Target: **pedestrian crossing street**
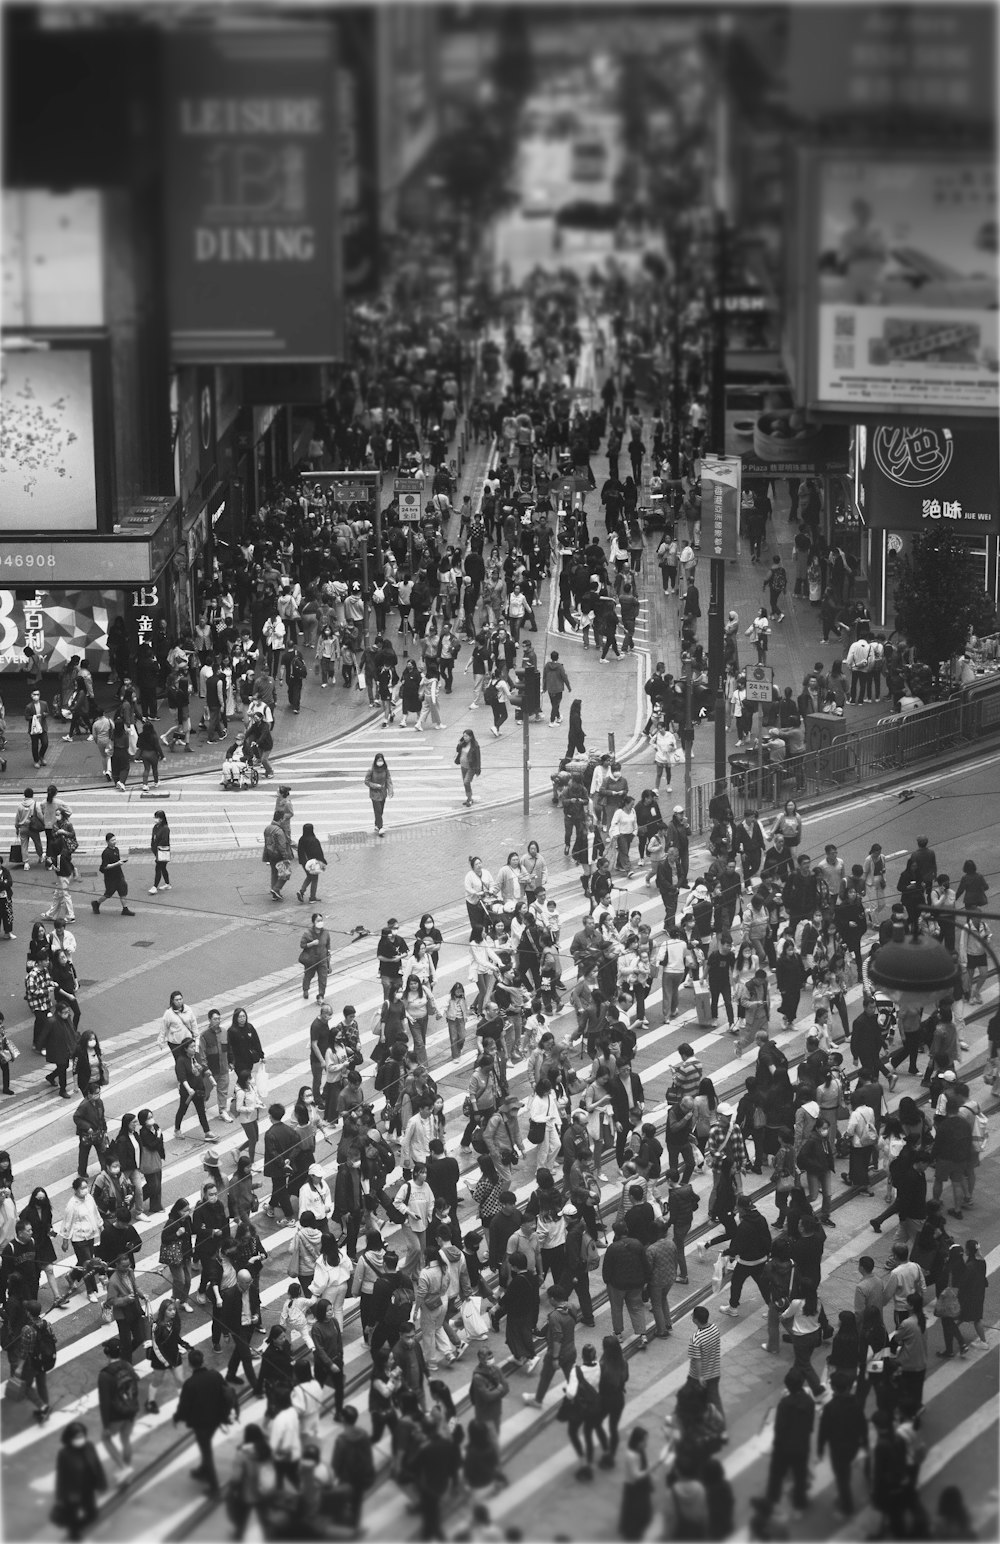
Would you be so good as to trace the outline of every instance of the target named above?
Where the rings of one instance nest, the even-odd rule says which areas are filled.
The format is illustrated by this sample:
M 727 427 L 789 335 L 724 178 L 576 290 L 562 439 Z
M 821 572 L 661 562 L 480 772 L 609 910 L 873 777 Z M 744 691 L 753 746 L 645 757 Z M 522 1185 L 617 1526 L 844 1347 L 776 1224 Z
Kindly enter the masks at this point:
M 144 798 L 137 782 L 121 793 L 107 785 L 71 791 L 66 796 L 84 859 L 100 854 L 107 831 L 113 830 L 123 851 L 148 852 L 155 808 L 165 808 L 171 829 L 171 850 L 175 856 L 224 849 L 259 851 L 279 783 L 291 785 L 296 837 L 303 822 L 311 822 L 321 841 L 353 835 L 374 837 L 372 806 L 363 779 L 378 751 L 386 756 L 395 791 L 385 810 L 386 831 L 422 821 L 463 814 L 464 790 L 455 758 L 457 742 L 464 728 L 473 728 L 482 749 L 483 774 L 475 783 L 475 809 L 518 797 L 522 788 L 521 731 L 512 714 L 498 742 L 489 734 L 490 710 L 471 711 L 472 678 L 457 676 L 454 695 L 441 697 L 442 730 L 428 723 L 423 732 L 403 727 L 398 709 L 395 722 L 384 729 L 380 719 L 329 743 L 274 758 L 274 778 L 261 777 L 257 788 L 222 789 L 218 769 L 166 781 Z M 532 793 L 550 791 L 550 774 L 563 747 L 549 746 L 546 724 L 530 726 L 546 739 L 531 774 Z M 19 799 L 6 798 L 8 831 Z
M 73 791 L 67 796 L 82 855 L 99 854 L 107 831 L 114 830 L 120 845 L 138 853 L 148 850 L 155 808 L 167 811 L 173 855 L 227 848 L 259 850 L 279 783 L 291 785 L 296 836 L 303 822 L 311 822 L 320 840 L 353 832 L 373 832 L 372 806 L 363 780 L 378 750 L 386 756 L 392 773 L 395 793 L 386 810 L 386 826 L 445 816 L 461 808 L 464 792 L 453 755 L 460 730 L 427 728 L 424 733 L 400 730 L 398 721 L 384 730 L 379 722 L 361 728 L 342 739 L 275 759 L 275 776 L 243 790 L 221 787 L 218 769 L 171 780 L 145 798 L 134 784 L 123 794 L 108 786 Z M 10 820 L 17 803 L 10 799 Z

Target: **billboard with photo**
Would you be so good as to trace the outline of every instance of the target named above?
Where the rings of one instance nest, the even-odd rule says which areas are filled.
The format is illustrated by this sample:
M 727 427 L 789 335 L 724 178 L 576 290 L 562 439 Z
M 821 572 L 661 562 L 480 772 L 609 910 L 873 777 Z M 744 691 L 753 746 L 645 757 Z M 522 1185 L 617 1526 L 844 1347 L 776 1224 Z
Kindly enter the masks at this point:
M 802 249 L 805 282 L 800 291 L 806 314 L 799 327 L 806 353 L 806 395 L 810 405 L 823 409 L 906 410 L 915 408 L 980 416 L 998 411 L 998 293 L 995 159 L 986 153 L 859 152 L 805 151 L 801 159 L 800 207 L 806 227 Z
M 38 340 L 38 347 L 3 349 L 0 376 L 0 527 L 9 532 L 97 531 L 98 525 L 98 476 L 95 458 L 95 355 L 88 346 L 61 346 L 50 340 Z
M 168 270 L 173 354 L 176 361 L 207 364 L 243 361 L 327 360 L 339 356 L 341 341 L 340 249 L 337 218 L 337 139 L 334 33 L 329 26 L 182 32 L 167 37 L 167 208 Z

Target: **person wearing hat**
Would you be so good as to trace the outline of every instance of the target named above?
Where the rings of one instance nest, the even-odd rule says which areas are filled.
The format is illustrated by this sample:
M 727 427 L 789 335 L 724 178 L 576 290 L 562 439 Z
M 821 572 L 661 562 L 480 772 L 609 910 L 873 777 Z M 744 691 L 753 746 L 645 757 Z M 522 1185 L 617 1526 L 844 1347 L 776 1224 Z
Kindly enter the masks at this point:
M 310 1212 L 314 1218 L 316 1227 L 324 1234 L 329 1234 L 329 1219 L 333 1216 L 334 1206 L 333 1197 L 321 1166 L 316 1163 L 309 1166 L 306 1178 L 299 1191 L 299 1214 Z
M 523 1142 L 517 1114 L 522 1104 L 514 1095 L 507 1095 L 482 1127 L 482 1134 L 489 1154 L 493 1160 L 503 1188 L 510 1188 L 512 1169 L 523 1159 Z

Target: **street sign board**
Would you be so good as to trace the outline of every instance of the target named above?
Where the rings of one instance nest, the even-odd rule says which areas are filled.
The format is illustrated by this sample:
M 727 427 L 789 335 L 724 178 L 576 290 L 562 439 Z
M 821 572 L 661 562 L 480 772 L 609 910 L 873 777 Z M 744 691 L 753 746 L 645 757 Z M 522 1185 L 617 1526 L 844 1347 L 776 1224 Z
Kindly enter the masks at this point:
M 748 701 L 763 703 L 770 703 L 772 699 L 773 669 L 768 666 L 757 664 L 746 667 L 746 697 Z
M 398 505 L 399 519 L 401 523 L 419 523 L 423 513 L 423 501 L 424 480 L 420 478 L 396 478 L 393 485 Z

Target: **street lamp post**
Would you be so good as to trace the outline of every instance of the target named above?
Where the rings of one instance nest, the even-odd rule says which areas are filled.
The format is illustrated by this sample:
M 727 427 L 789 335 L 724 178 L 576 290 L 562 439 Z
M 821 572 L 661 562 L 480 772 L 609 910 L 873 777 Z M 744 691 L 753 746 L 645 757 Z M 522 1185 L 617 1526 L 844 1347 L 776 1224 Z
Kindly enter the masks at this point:
M 869 970 L 869 980 L 900 1006 L 921 1008 L 935 1005 L 955 987 L 957 970 L 954 958 L 940 941 L 920 931 L 920 916 L 949 920 L 962 932 L 970 932 L 968 924 L 958 919 L 1000 920 L 1000 914 L 978 911 L 927 906 L 922 908 L 911 924 L 895 922 L 892 939 L 880 948 Z M 989 942 L 977 933 L 978 941 L 1000 975 L 1000 960 Z

